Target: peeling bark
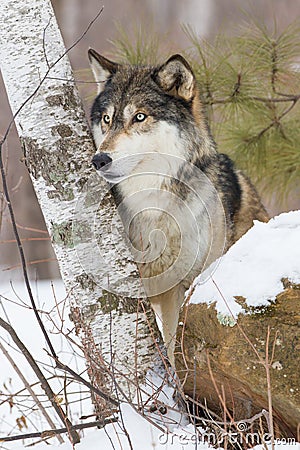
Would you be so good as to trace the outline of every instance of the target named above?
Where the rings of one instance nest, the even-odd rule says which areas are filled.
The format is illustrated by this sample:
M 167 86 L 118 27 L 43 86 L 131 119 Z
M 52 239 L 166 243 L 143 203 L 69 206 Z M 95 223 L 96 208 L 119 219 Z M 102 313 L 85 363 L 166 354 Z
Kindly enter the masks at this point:
M 123 228 L 106 185 L 94 174 L 90 163 L 94 149 L 89 129 L 75 84 L 68 57 L 64 56 L 56 63 L 65 50 L 50 2 L 43 0 L 1 0 L 1 30 L 0 47 L 1 69 L 12 110 L 14 115 L 24 103 L 15 120 L 24 151 L 25 159 L 52 241 L 64 282 L 74 309 L 79 307 L 82 320 L 92 332 L 94 341 L 101 347 L 103 358 L 109 362 L 114 361 L 116 372 L 126 376 L 134 382 L 136 367 L 139 379 L 143 379 L 144 375 L 155 359 L 156 349 L 149 331 L 149 323 L 155 336 L 159 336 L 154 316 L 147 300 L 142 301 L 148 317 L 141 310 L 137 316 L 137 298 L 143 294 L 136 268 L 122 235 Z M 118 380 L 128 396 L 127 381 L 122 376 Z M 38 93 L 25 103 L 36 88 Z

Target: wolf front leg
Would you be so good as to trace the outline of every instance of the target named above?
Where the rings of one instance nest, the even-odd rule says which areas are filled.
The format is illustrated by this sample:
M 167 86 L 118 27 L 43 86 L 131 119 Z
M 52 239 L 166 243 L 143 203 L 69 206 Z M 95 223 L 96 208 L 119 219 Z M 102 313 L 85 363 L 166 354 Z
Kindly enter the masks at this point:
M 175 367 L 175 358 L 174 353 L 176 341 L 176 334 L 178 323 L 180 309 L 184 301 L 184 295 L 186 288 L 181 284 L 174 287 L 168 291 L 157 296 L 150 297 L 150 301 L 156 315 L 159 328 L 162 329 L 163 340 L 167 349 L 167 355 L 172 366 Z

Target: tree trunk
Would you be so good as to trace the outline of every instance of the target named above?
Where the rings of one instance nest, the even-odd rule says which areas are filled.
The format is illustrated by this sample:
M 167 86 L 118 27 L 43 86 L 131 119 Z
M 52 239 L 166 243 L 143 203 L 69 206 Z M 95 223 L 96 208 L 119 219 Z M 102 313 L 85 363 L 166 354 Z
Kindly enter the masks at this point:
M 114 374 L 126 395 L 135 391 L 134 382 L 143 380 L 146 372 L 155 359 L 156 349 L 153 338 L 159 335 L 151 308 L 143 296 L 136 269 L 122 235 L 122 226 L 108 189 L 92 170 L 90 162 L 95 151 L 80 99 L 74 81 L 68 57 L 64 56 L 65 50 L 51 5 L 50 0 L 1 0 L 1 37 L 0 46 L 1 68 L 7 92 L 25 155 L 25 159 L 54 247 L 63 280 L 69 295 L 77 328 L 82 327 L 87 361 L 93 382 L 98 383 L 94 368 L 101 363 L 94 350 L 95 344 L 99 344 L 106 369 L 113 360 Z M 142 298 L 143 302 L 137 302 L 137 298 Z M 131 388 L 126 385 L 128 378 Z M 149 327 L 154 331 L 151 335 Z

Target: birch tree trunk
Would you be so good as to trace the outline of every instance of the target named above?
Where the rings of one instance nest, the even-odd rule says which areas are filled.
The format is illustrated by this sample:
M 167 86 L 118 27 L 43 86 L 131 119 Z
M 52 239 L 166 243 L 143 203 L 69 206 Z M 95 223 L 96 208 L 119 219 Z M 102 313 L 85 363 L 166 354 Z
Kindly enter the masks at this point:
M 51 5 L 50 0 L 1 0 L 1 30 L 0 51 L 1 69 L 18 131 L 24 150 L 26 162 L 54 246 L 62 277 L 71 300 L 74 321 L 85 330 L 84 339 L 87 361 L 90 365 L 90 374 L 95 380 L 95 374 L 91 367 L 101 363 L 95 360 L 94 343 L 100 346 L 102 355 L 107 364 L 112 362 L 117 381 L 127 395 L 134 392 L 136 377 L 141 381 L 155 359 L 156 350 L 149 326 L 157 339 L 158 333 L 154 316 L 148 302 L 143 297 L 137 272 L 122 235 L 123 228 L 108 189 L 93 171 L 90 161 L 95 152 L 81 102 L 74 82 L 71 68 L 64 46 Z M 131 389 L 127 384 L 127 378 L 131 383 Z

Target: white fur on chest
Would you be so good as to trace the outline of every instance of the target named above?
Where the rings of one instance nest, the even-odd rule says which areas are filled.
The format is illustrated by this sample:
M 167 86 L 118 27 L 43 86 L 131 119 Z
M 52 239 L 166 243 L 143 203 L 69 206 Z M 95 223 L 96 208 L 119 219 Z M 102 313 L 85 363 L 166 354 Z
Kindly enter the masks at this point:
M 132 254 L 140 269 L 142 277 L 150 278 L 148 294 L 154 296 L 158 290 L 165 291 L 181 282 L 189 284 L 198 273 L 215 257 L 216 239 L 219 232 L 215 229 L 222 224 L 222 211 L 216 198 L 215 190 L 205 175 L 198 169 L 187 161 L 187 143 L 184 138 L 184 131 L 180 134 L 176 126 L 165 122 L 154 123 L 149 133 L 133 134 L 120 133 L 114 141 L 111 154 L 112 162 L 108 170 L 103 171 L 102 176 L 115 185 L 118 194 L 119 210 L 128 236 L 132 244 Z M 222 250 L 222 243 L 219 238 L 218 247 Z
M 210 220 L 200 202 L 196 205 L 190 204 L 188 200 L 184 202 L 174 192 L 154 189 L 146 189 L 125 198 L 123 204 L 121 215 L 133 247 L 132 251 L 135 259 L 142 267 L 142 277 L 159 277 L 156 282 L 167 286 L 176 284 L 187 279 L 189 284 L 200 270 L 208 252 L 210 237 Z

